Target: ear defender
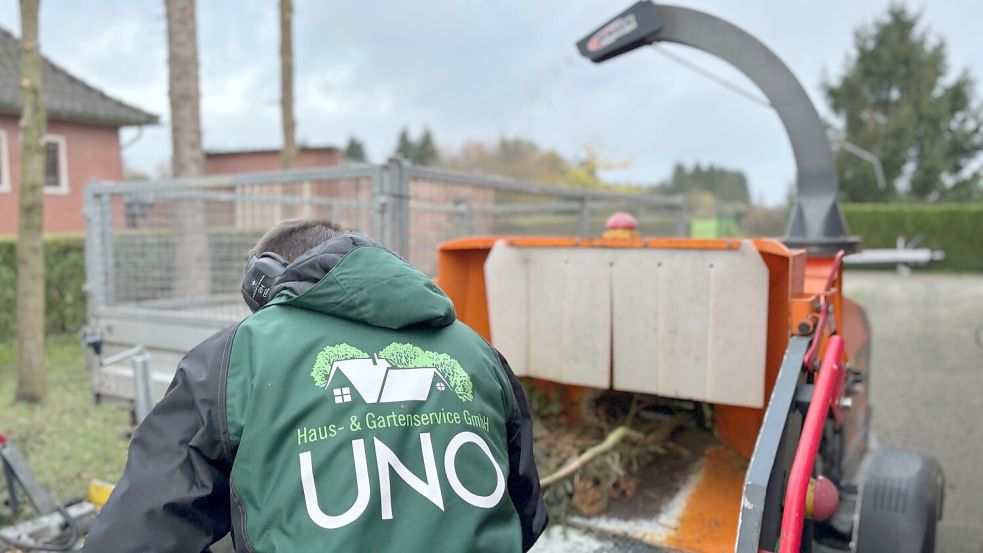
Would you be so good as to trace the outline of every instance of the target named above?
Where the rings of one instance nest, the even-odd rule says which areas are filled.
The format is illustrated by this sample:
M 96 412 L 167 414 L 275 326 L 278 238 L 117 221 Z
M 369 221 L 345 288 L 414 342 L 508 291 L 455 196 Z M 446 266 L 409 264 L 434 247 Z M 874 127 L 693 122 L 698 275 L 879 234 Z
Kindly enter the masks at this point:
M 263 252 L 259 256 L 253 255 L 247 260 L 241 291 L 243 298 L 253 313 L 260 309 L 269 301 L 271 290 L 279 280 L 289 263 L 280 256 L 272 252 Z

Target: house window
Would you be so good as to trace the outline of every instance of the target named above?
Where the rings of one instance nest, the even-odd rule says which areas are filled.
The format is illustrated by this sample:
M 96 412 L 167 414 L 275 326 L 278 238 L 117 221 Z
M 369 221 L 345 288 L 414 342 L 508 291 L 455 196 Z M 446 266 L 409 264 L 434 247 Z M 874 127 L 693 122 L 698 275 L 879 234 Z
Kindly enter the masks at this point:
M 444 383 L 442 382 L 437 382 L 436 387 L 438 391 L 442 391 L 445 390 L 446 387 Z
M 349 387 L 343 387 L 341 388 L 337 388 L 333 390 L 334 399 L 336 404 L 343 403 L 351 402 L 352 400 L 351 391 Z
M 70 191 L 67 175 L 67 152 L 65 136 L 56 135 L 46 135 L 44 139 L 44 150 L 45 154 L 44 167 L 44 192 L 54 194 L 66 194 Z
M 10 178 L 9 165 L 9 154 L 7 134 L 5 130 L 0 130 L 0 193 L 9 193 L 12 189 Z

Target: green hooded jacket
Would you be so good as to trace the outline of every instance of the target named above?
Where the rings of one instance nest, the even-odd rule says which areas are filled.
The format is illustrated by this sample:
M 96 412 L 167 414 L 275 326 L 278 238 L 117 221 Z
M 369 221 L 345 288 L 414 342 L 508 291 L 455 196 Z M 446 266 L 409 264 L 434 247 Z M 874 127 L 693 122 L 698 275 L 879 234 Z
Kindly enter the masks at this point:
M 85 552 L 200 552 L 231 530 L 237 552 L 411 551 L 519 552 L 528 550 L 545 528 L 547 517 L 532 456 L 532 432 L 527 400 L 506 361 L 469 327 L 456 320 L 452 301 L 425 275 L 365 237 L 353 234 L 335 238 L 302 255 L 288 266 L 271 293 L 272 300 L 252 316 L 204 341 L 183 359 L 168 392 L 135 433 L 124 474 L 87 538 Z

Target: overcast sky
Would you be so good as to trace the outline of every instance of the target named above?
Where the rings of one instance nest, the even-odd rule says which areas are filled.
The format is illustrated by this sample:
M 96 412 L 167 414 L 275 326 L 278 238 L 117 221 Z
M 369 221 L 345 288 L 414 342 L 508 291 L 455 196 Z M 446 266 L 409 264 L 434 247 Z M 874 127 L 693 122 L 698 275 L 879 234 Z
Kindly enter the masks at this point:
M 393 151 L 398 130 L 407 125 L 414 134 L 429 125 L 440 147 L 452 149 L 468 140 L 495 141 L 501 136 L 523 136 L 573 157 L 592 147 L 610 160 L 630 162 L 630 168 L 607 174 L 608 178 L 648 184 L 666 178 L 675 162 L 710 162 L 746 171 L 754 198 L 772 204 L 782 201 L 795 174 L 791 151 L 776 115 L 646 47 L 598 66 L 579 57 L 573 43 L 632 2 L 519 1 L 512 0 L 413 2 L 294 0 L 297 140 L 310 145 L 343 145 L 350 134 L 365 140 L 371 161 L 382 161 Z M 152 174 L 170 159 L 166 61 L 166 25 L 163 1 L 101 0 L 42 0 L 41 51 L 61 66 L 111 95 L 161 116 L 162 124 L 149 129 L 123 152 L 126 166 Z M 206 150 L 279 147 L 278 17 L 276 0 L 200 0 L 198 5 L 203 129 Z M 808 2 L 678 0 L 682 4 L 720 16 L 749 31 L 778 53 L 801 81 L 823 116 L 828 114 L 820 87 L 823 77 L 840 75 L 857 26 L 885 13 L 889 0 L 839 0 Z M 983 74 L 982 2 L 950 1 L 909 2 L 936 36 L 947 39 L 952 68 L 967 68 L 979 79 Z M 722 62 L 682 46 L 662 46 L 752 91 L 755 85 Z M 19 34 L 18 2 L 0 3 L 0 24 Z M 123 140 L 135 136 L 135 129 L 125 129 Z

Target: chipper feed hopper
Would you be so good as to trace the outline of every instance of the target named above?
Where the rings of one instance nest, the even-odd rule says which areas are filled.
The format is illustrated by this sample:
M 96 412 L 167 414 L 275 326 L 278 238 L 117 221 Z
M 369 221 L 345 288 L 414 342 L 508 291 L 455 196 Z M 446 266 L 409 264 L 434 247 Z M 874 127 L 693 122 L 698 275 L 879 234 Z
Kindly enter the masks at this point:
M 501 349 L 518 375 L 529 378 L 533 386 L 559 387 L 571 398 L 596 390 L 611 390 L 693 402 L 712 412 L 702 438 L 687 438 L 691 456 L 684 466 L 655 463 L 636 500 L 610 508 L 602 517 L 575 519 L 580 528 L 632 538 L 658 551 L 725 552 L 852 550 L 862 552 L 931 552 L 935 524 L 941 513 L 941 474 L 935 461 L 907 453 L 869 450 L 870 333 L 863 308 L 843 295 L 842 253 L 815 256 L 773 240 L 645 238 L 619 230 L 596 240 L 561 237 L 475 237 L 446 242 L 439 252 L 439 283 L 454 301 L 459 317 Z
M 630 228 L 613 229 L 602 238 L 489 236 L 459 239 L 442 245 L 438 261 L 439 283 L 454 301 L 460 317 L 503 352 L 517 373 L 537 387 L 560 387 L 566 397 L 589 397 L 598 390 L 635 394 L 696 405 L 702 413 L 702 434 L 680 430 L 690 460 L 684 464 L 655 461 L 633 499 L 612 503 L 602 516 L 572 520 L 579 529 L 629 537 L 654 550 L 736 553 L 834 551 L 873 553 L 931 552 L 942 505 L 943 476 L 936 461 L 907 452 L 870 450 L 870 331 L 863 308 L 843 295 L 843 254 L 856 248 L 837 204 L 837 170 L 824 127 L 803 88 L 782 61 L 756 38 L 728 22 L 699 11 L 641 1 L 604 24 L 576 44 L 581 53 L 595 64 L 656 43 L 675 43 L 697 48 L 727 61 L 754 82 L 777 113 L 787 133 L 797 168 L 797 199 L 784 240 L 645 238 Z

